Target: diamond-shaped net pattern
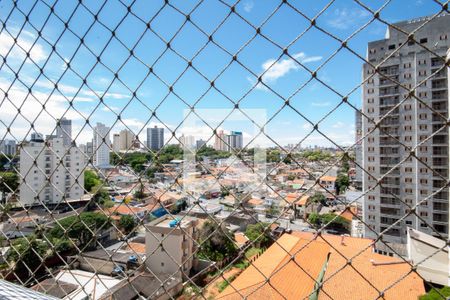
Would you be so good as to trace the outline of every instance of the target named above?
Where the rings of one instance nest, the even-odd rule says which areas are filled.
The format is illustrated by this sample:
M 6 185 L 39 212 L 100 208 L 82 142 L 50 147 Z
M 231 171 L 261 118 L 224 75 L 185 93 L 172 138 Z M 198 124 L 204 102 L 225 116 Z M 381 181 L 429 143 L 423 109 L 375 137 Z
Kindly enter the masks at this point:
M 54 297 L 72 299 L 257 299 L 414 299 L 428 291 L 445 300 L 445 294 L 424 269 L 441 264 L 442 253 L 448 253 L 449 173 L 448 140 L 448 82 L 450 23 L 447 1 L 428 1 L 429 16 L 393 24 L 386 15 L 410 3 L 349 1 L 343 9 L 337 1 L 319 1 L 308 4 L 291 0 L 275 1 L 134 1 L 116 0 L 94 1 L 4 1 L 0 1 L 0 106 L 1 278 Z M 413 256 L 421 251 L 421 242 L 427 245 L 425 255 Z M 384 40 L 378 31 L 388 29 L 389 34 Z M 343 114 L 349 123 L 337 121 Z

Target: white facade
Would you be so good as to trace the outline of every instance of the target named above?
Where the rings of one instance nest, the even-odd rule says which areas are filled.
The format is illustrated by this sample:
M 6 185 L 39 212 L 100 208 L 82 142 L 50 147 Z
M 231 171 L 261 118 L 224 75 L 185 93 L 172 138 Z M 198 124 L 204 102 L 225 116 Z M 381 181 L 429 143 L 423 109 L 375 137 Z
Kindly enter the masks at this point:
M 414 32 L 414 41 L 407 41 L 407 35 L 389 26 L 386 39 L 368 43 L 367 60 L 373 65 L 381 64 L 377 73 L 369 63 L 363 65 L 363 101 L 362 110 L 365 115 L 362 119 L 362 134 L 364 138 L 362 147 L 363 177 L 363 191 L 367 191 L 364 197 L 364 222 L 371 228 L 365 227 L 365 237 L 376 238 L 376 233 L 384 232 L 383 241 L 406 244 L 407 226 L 429 234 L 441 234 L 448 237 L 449 195 L 446 185 L 449 174 L 449 140 L 447 123 L 449 99 L 448 88 L 448 75 L 445 66 L 445 57 L 450 45 L 450 15 L 444 13 L 433 19 L 426 18 L 396 23 L 395 26 L 405 32 Z M 415 207 L 415 214 L 410 214 L 405 218 L 411 207 Z M 420 101 L 410 95 L 411 88 Z M 417 158 L 410 156 L 412 148 Z M 376 181 L 383 176 L 381 185 Z M 375 128 L 376 121 L 380 124 Z M 433 49 L 433 53 L 426 49 Z
M 79 199 L 83 196 L 84 192 L 83 186 L 84 182 L 84 156 L 80 149 L 73 147 L 64 147 L 62 138 L 55 138 L 46 142 L 28 142 L 20 149 L 20 166 L 19 168 L 21 181 L 20 188 L 20 201 L 22 205 L 27 206 L 43 204 L 54 204 L 68 200 Z
M 119 149 L 122 150 L 128 150 L 132 148 L 133 147 L 133 143 L 135 139 L 135 135 L 130 130 L 124 129 L 125 130 L 121 130 L 119 134 Z
M 63 142 L 65 146 L 70 146 L 72 142 L 72 121 L 68 119 L 64 118 L 58 120 L 58 122 L 56 130 L 56 137 L 63 138 Z
M 109 133 L 110 128 L 101 123 L 97 123 L 94 129 L 93 142 L 93 162 L 94 166 L 101 168 L 105 168 L 110 166 L 110 145 L 111 143 Z
M 181 135 L 179 139 L 180 143 L 181 146 L 185 148 L 189 148 L 189 149 L 194 147 L 195 145 L 195 137 L 190 135 L 186 136 L 184 134 L 182 135 Z
M 120 134 L 114 133 L 116 134 L 113 134 L 112 150 L 115 152 L 119 152 L 121 150 L 120 147 Z
M 149 269 L 156 274 L 163 273 L 175 274 L 182 271 L 186 275 L 188 275 L 194 263 L 193 253 L 195 252 L 196 246 L 193 240 L 197 238 L 197 232 L 195 228 L 198 222 L 196 218 L 188 216 L 180 217 L 181 221 L 176 227 L 171 227 L 170 224 L 173 219 L 171 216 L 166 215 L 150 223 L 146 226 L 147 230 L 146 235 L 146 264 Z

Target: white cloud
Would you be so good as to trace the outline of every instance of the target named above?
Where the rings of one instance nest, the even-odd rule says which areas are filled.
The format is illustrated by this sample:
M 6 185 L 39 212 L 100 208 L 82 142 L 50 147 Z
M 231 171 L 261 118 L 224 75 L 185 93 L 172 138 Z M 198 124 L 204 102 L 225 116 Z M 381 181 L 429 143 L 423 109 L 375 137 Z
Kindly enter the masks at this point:
M 254 2 L 250 0 L 251 1 L 248 1 L 244 2 L 243 7 L 244 11 L 249 12 L 247 13 L 251 12 L 254 6 Z
M 115 106 L 107 105 L 109 106 L 104 106 L 100 109 L 103 111 L 107 112 L 111 112 L 111 110 L 117 113 L 118 112 L 120 111 L 120 108 Z
M 34 90 L 31 96 L 26 89 L 14 86 L 9 91 L 6 99 L 3 90 L 6 90 L 8 83 L 5 81 L 0 81 L 0 98 L 4 98 L 0 106 L 0 111 L 2 112 L 0 128 L 0 136 L 3 136 L 5 132 L 5 125 L 11 127 L 11 134 L 16 138 L 20 140 L 26 138 L 31 125 L 30 123 L 34 124 L 35 130 L 44 134 L 49 134 L 55 129 L 56 123 L 55 119 L 64 116 L 76 122 L 84 122 L 84 115 L 78 113 L 74 110 L 70 108 L 68 102 L 63 96 L 55 94 L 51 94 Z M 42 103 L 45 103 L 45 110 L 43 110 Z M 17 108 L 22 106 L 19 114 Z
M 338 128 L 342 128 L 346 127 L 346 124 L 343 122 L 340 121 L 336 122 L 336 123 L 332 125 L 332 127 L 338 129 Z
M 301 127 L 303 128 L 301 129 L 308 130 L 312 129 L 312 125 L 309 123 L 304 123 Z
M 358 27 L 360 22 L 363 21 L 371 15 L 368 11 L 361 9 L 352 9 L 344 8 L 340 9 L 338 8 L 334 11 L 332 16 L 328 18 L 328 25 L 337 29 L 343 30 L 348 29 L 352 27 Z
M 26 57 L 26 52 L 30 52 L 30 58 L 35 62 L 39 62 L 47 58 L 47 54 L 42 45 L 38 43 L 34 44 L 31 40 L 24 38 L 24 36 L 30 37 L 31 33 L 22 34 L 18 37 L 16 42 L 14 42 L 14 38 L 5 31 L 0 33 L 0 55 L 5 57 L 9 51 L 8 59 L 24 60 Z M 27 62 L 31 62 L 28 59 Z
M 262 64 L 263 71 L 265 71 L 262 79 L 265 83 L 274 82 L 278 79 L 286 75 L 290 72 L 300 69 L 300 66 L 295 60 L 302 64 L 305 64 L 321 60 L 323 56 L 308 56 L 303 52 L 299 52 L 291 56 L 295 59 L 289 58 L 285 58 L 277 61 L 273 59 L 269 59 Z
M 320 107 L 327 107 L 331 105 L 331 102 L 313 102 L 312 101 L 311 106 Z
M 88 96 L 96 97 L 100 97 L 103 96 L 104 98 L 117 99 L 129 99 L 130 97 L 130 95 L 121 93 L 106 92 L 106 93 L 99 91 L 86 90 L 82 93 Z

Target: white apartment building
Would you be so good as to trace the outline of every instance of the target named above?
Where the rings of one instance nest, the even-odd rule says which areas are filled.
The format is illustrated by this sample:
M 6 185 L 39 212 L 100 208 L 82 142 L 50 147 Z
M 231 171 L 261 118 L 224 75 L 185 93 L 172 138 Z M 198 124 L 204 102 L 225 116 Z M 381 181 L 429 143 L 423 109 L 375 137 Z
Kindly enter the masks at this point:
M 25 206 L 30 206 L 42 204 L 56 204 L 68 200 L 79 199 L 83 196 L 84 192 L 83 186 L 84 182 L 84 156 L 80 149 L 76 147 L 65 147 L 63 138 L 55 138 L 45 142 L 39 141 L 31 141 L 24 144 L 20 149 L 20 155 L 19 168 L 21 181 L 20 188 L 20 203 Z
M 113 133 L 112 150 L 115 152 L 119 152 L 121 150 L 120 147 L 120 134 L 116 133 L 114 135 Z
M 384 232 L 383 240 L 396 243 L 406 243 L 407 227 L 432 235 L 437 235 L 435 231 L 444 236 L 448 236 L 449 194 L 445 184 L 448 179 L 449 163 L 448 149 L 449 145 L 447 121 L 449 100 L 448 87 L 448 70 L 444 66 L 450 43 L 450 15 L 443 13 L 432 20 L 428 17 L 393 24 L 400 30 L 389 27 L 385 39 L 368 43 L 367 61 L 363 68 L 363 100 L 362 111 L 368 117 L 362 116 L 362 135 L 365 136 L 362 147 L 362 159 L 363 167 L 366 171 L 363 175 L 363 191 L 368 191 L 364 196 L 363 219 L 370 226 L 365 228 L 365 237 L 375 238 L 377 233 Z M 414 41 L 408 39 L 408 33 L 422 27 L 414 33 Z M 410 88 L 423 103 L 410 96 Z M 406 218 L 402 219 L 416 205 L 415 214 L 409 214 Z M 377 73 L 370 64 L 380 65 Z M 376 181 L 383 176 L 380 187 Z M 417 159 L 410 155 L 412 150 Z M 377 121 L 380 125 L 375 128 Z
M 56 135 L 56 137 L 62 137 L 65 146 L 70 146 L 72 142 L 72 120 L 66 118 L 62 118 L 57 120 Z
M 121 130 L 119 134 L 119 149 L 125 151 L 123 150 L 128 150 L 132 148 L 134 143 L 135 137 L 134 133 L 132 131 L 125 129 L 123 130 Z
M 165 273 L 174 274 L 181 271 L 187 276 L 195 263 L 193 255 L 196 249 L 196 244 L 192 241 L 197 238 L 197 232 L 196 227 L 198 223 L 197 218 L 189 216 L 180 217 L 180 219 L 174 220 L 172 216 L 166 215 L 151 222 L 146 226 L 147 230 L 145 239 L 146 245 L 146 265 L 151 271 L 157 274 Z
M 110 166 L 110 147 L 111 143 L 109 134 L 110 128 L 101 123 L 96 123 L 98 124 L 94 127 L 93 138 L 93 162 L 94 166 L 101 168 L 106 168 Z

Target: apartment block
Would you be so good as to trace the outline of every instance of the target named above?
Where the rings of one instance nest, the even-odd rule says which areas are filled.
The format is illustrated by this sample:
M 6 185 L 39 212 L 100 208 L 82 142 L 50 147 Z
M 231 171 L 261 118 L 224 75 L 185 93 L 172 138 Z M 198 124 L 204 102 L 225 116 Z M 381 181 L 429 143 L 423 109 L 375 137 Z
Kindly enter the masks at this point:
M 362 134 L 364 138 L 362 148 L 362 164 L 367 173 L 363 174 L 363 190 L 367 192 L 364 199 L 364 221 L 370 226 L 365 228 L 365 236 L 373 238 L 377 233 L 384 232 L 384 240 L 397 243 L 406 243 L 407 227 L 432 235 L 448 235 L 449 196 L 447 187 L 442 190 L 448 180 L 449 164 L 448 149 L 449 145 L 447 121 L 449 100 L 448 89 L 448 71 L 444 63 L 449 56 L 450 38 L 450 14 L 443 13 L 433 19 L 427 17 L 396 23 L 389 27 L 385 39 L 368 43 L 367 63 L 363 67 L 363 98 L 362 111 L 368 117 L 362 116 Z M 402 219 L 416 205 L 415 214 L 410 214 Z M 408 34 L 414 31 L 414 40 L 408 39 Z M 377 185 L 377 180 L 382 177 L 381 185 Z
M 7 156 L 12 156 L 16 155 L 17 147 L 16 143 L 14 140 L 10 140 L 6 139 L 0 141 L 0 154 L 9 155 Z
M 214 148 L 219 151 L 235 151 L 243 148 L 243 136 L 242 132 L 235 131 L 231 131 L 230 134 L 226 134 L 223 130 L 219 130 L 215 136 L 215 139 Z
M 72 142 L 72 120 L 66 118 L 62 118 L 57 120 L 56 137 L 62 137 L 64 142 L 65 147 L 66 146 L 70 146 Z
M 94 166 L 101 168 L 106 168 L 110 166 L 110 146 L 111 144 L 109 134 L 110 128 L 101 123 L 96 123 L 98 124 L 94 127 L 93 138 L 93 162 Z
M 119 149 L 122 150 L 127 150 L 132 149 L 135 138 L 135 136 L 132 131 L 125 129 L 123 130 L 121 130 L 119 134 Z
M 164 145 L 164 128 L 159 128 L 156 126 L 152 127 L 154 128 L 147 128 L 147 147 L 152 150 L 156 151 L 161 149 Z
M 65 147 L 63 138 L 54 138 L 47 141 L 33 141 L 27 142 L 20 147 L 20 152 L 19 169 L 21 181 L 20 188 L 20 201 L 22 205 L 29 206 L 43 204 L 56 204 L 66 200 L 79 199 L 83 196 L 84 192 L 83 186 L 84 182 L 84 155 L 77 147 Z
M 146 265 L 151 271 L 157 274 L 163 273 L 168 274 L 183 273 L 187 276 L 195 263 L 195 258 L 192 256 L 196 249 L 196 245 L 194 241 L 197 237 L 197 231 L 196 227 L 198 223 L 198 219 L 190 216 L 184 216 L 174 219 L 172 216 L 166 215 L 151 222 L 146 226 L 147 230 L 145 239 L 146 243 Z

